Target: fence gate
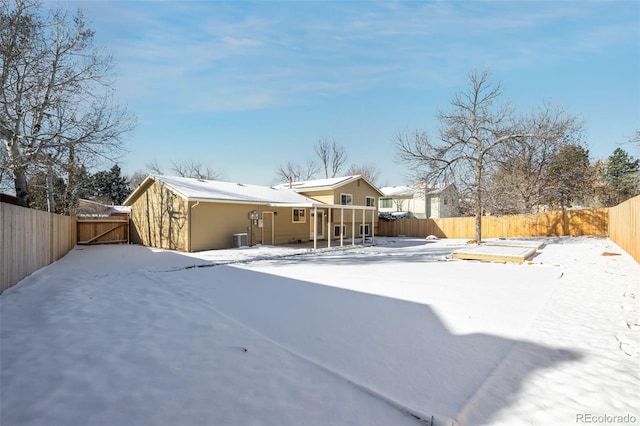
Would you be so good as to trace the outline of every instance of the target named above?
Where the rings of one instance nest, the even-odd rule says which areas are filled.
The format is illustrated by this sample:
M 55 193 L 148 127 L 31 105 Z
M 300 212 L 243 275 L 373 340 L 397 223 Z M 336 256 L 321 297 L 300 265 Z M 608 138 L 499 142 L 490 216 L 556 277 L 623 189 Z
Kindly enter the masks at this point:
M 130 239 L 129 234 L 129 217 L 123 217 L 111 216 L 109 217 L 78 217 L 77 222 L 77 244 L 98 244 L 121 243 L 129 243 Z

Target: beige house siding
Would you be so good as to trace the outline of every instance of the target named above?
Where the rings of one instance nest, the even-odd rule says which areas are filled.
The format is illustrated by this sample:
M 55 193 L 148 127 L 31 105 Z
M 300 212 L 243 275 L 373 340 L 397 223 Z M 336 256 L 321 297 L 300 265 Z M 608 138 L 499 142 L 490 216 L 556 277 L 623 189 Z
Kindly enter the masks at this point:
M 335 227 L 340 225 L 342 219 L 345 229 L 344 238 L 360 237 L 360 225 L 365 224 L 369 227 L 367 236 L 377 233 L 377 210 L 355 210 L 346 205 L 342 215 L 340 209 L 328 205 L 339 205 L 341 193 L 352 194 L 353 207 L 366 205 L 366 196 L 373 197 L 372 206 L 376 209 L 380 192 L 365 181 L 357 181 L 332 190 L 311 191 L 303 194 L 328 206 L 316 206 L 317 211 L 323 214 L 321 223 L 319 214 L 314 218 L 314 207 L 308 206 L 310 200 L 302 199 L 301 206 L 307 203 L 306 207 L 293 207 L 297 204 L 271 206 L 254 202 L 240 202 L 210 200 L 188 201 L 186 197 L 161 181 L 148 178 L 130 197 L 126 202 L 131 208 L 131 223 L 132 241 L 147 246 L 188 252 L 230 248 L 234 246 L 234 234 L 247 234 L 248 245 L 264 244 L 268 245 L 307 242 L 314 239 L 314 226 L 319 224 L 323 231 L 319 239 L 341 238 L 335 235 Z M 305 214 L 297 214 L 294 222 L 294 210 Z M 257 212 L 254 217 L 250 212 Z
M 262 205 L 229 203 L 205 202 L 195 203 L 191 202 L 191 251 L 197 251 L 229 248 L 233 247 L 233 234 L 248 233 L 248 244 L 279 244 L 309 241 L 309 208 L 305 209 L 305 222 L 299 223 L 293 223 L 293 212 L 291 207 L 271 207 Z M 257 211 L 262 227 L 256 225 L 250 217 L 251 211 Z
M 300 191 L 300 194 L 326 204 L 341 205 L 341 194 L 350 194 L 352 197 L 352 205 L 357 206 L 366 206 L 366 196 L 373 197 L 373 207 L 378 208 L 378 202 L 380 195 L 379 191 L 363 180 L 360 179 L 334 189 L 311 191 Z M 354 211 L 345 205 L 343 216 L 343 223 L 345 227 L 345 238 L 350 238 L 354 235 L 360 238 L 360 226 L 363 222 L 362 218 L 363 216 L 362 211 Z M 329 219 L 329 209 L 324 207 L 320 209 L 325 211 L 325 238 L 330 237 L 334 239 L 340 238 L 334 236 L 334 227 L 340 225 L 341 221 L 341 210 L 337 208 L 331 208 L 331 216 Z M 373 233 L 377 230 L 378 215 L 376 211 L 366 211 L 364 223 L 369 225 L 373 222 L 374 226 Z M 355 223 L 355 234 L 352 232 L 353 228 L 352 223 Z
M 273 217 L 275 240 L 272 244 L 285 244 L 290 243 L 305 242 L 310 240 L 310 219 L 311 217 L 309 208 L 296 208 L 296 210 L 304 210 L 305 219 L 304 222 L 293 223 L 293 208 L 287 207 L 279 207 L 277 208 L 266 208 L 265 211 L 272 211 L 276 213 Z M 269 242 L 269 236 L 265 234 L 264 239 L 265 244 Z M 263 230 L 267 231 L 263 223 Z M 263 233 L 261 229 L 261 234 Z
M 339 198 L 337 203 L 336 203 L 334 191 L 330 190 L 322 190 L 320 191 L 303 192 L 301 191 L 299 192 L 300 194 L 325 204 L 335 204 L 339 204 Z
M 131 236 L 132 242 L 152 247 L 183 251 L 188 251 L 188 206 L 185 200 L 160 183 L 154 181 L 131 205 Z

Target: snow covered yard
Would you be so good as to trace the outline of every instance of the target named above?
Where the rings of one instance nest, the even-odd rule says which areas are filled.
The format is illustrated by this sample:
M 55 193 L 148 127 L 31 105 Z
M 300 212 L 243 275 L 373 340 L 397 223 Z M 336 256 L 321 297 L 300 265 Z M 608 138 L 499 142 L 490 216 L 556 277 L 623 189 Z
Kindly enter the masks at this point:
M 433 424 L 578 424 L 606 416 L 627 416 L 628 424 L 640 424 L 637 396 L 640 391 L 640 265 L 607 238 L 551 238 L 529 264 L 503 264 L 444 260 L 465 242 L 458 240 L 427 241 L 409 238 L 376 238 L 376 246 L 313 251 L 292 247 L 263 247 L 185 254 L 134 246 L 79 246 L 59 261 L 40 270 L 0 296 L 1 332 L 0 425 L 396 425 Z

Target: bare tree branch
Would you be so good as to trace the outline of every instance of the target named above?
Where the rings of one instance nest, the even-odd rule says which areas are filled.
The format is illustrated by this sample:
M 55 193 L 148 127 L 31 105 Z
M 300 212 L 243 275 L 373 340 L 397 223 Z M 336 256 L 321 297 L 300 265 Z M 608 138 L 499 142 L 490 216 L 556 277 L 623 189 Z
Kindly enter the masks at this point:
M 115 103 L 109 77 L 112 65 L 112 58 L 97 51 L 93 46 L 93 31 L 85 27 L 85 18 L 80 10 L 73 17 L 62 11 L 55 11 L 45 17 L 39 10 L 40 2 L 28 0 L 2 0 L 0 36 L 0 53 L 2 59 L 0 103 L 0 138 L 8 156 L 17 197 L 22 205 L 29 206 L 29 192 L 26 181 L 29 170 L 45 164 L 49 167 L 65 168 L 71 147 L 75 150 L 75 156 L 100 157 L 111 160 L 123 152 L 123 137 L 136 126 L 133 116 Z
M 440 111 L 438 115 L 441 127 L 439 142 L 432 142 L 425 132 L 400 133 L 395 137 L 396 154 L 399 161 L 406 163 L 429 182 L 453 182 L 463 197 L 463 201 L 471 205 L 476 218 L 475 229 L 475 240 L 481 242 L 481 222 L 487 203 L 484 198 L 488 191 L 488 185 L 497 167 L 508 162 L 506 156 L 511 148 L 520 154 L 526 142 L 545 140 L 552 144 L 563 143 L 572 138 L 578 128 L 575 118 L 566 116 L 546 103 L 538 114 L 517 119 L 510 104 L 497 105 L 503 89 L 500 84 L 492 82 L 487 71 L 469 73 L 469 84 L 467 89 L 454 95 L 450 103 L 451 109 L 445 112 Z M 515 163 L 508 166 L 515 167 Z
M 320 170 L 320 167 L 312 160 L 308 160 L 304 166 L 290 162 L 280 166 L 277 172 L 277 178 L 283 182 L 290 182 L 311 180 Z
M 337 142 L 333 139 L 329 140 L 325 138 L 320 138 L 314 147 L 315 152 L 321 162 L 321 166 L 324 170 L 325 178 L 336 177 L 340 172 L 346 163 L 347 159 L 347 154 L 345 148 L 337 144 Z
M 375 185 L 379 175 L 380 171 L 374 164 L 370 163 L 364 163 L 360 165 L 352 164 L 347 171 L 347 175 L 360 175 L 366 178 L 370 182 Z
M 175 172 L 178 176 L 185 177 L 209 180 L 219 180 L 222 174 L 209 166 L 199 162 L 191 160 L 192 161 L 178 162 L 171 162 L 171 170 Z

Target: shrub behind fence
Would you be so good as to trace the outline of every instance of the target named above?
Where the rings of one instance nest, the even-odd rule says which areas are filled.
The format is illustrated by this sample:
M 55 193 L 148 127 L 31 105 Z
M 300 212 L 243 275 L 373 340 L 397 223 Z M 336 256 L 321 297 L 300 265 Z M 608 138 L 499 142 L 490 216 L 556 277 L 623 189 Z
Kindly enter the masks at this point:
M 0 292 L 14 285 L 28 275 L 62 257 L 76 245 L 76 221 L 75 217 L 62 216 L 8 204 L 0 202 Z

